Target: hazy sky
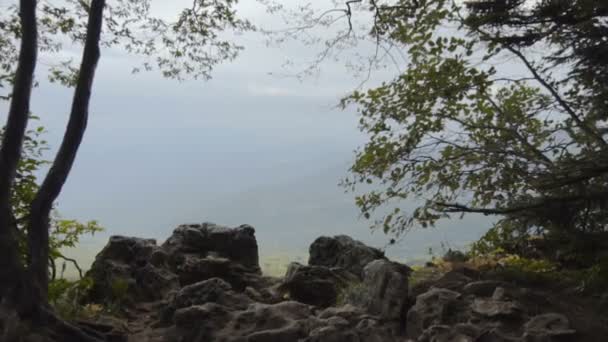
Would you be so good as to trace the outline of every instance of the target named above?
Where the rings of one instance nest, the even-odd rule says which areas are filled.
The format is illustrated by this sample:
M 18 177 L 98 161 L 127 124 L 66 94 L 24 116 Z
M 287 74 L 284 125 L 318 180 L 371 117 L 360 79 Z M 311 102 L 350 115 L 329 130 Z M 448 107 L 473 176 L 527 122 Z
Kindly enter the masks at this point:
M 360 80 L 354 79 L 342 64 L 329 62 L 325 64 L 320 75 L 300 82 L 293 78 L 272 76 L 268 73 L 281 73 L 285 59 L 304 60 L 311 57 L 310 48 L 293 44 L 281 47 L 268 47 L 258 33 L 235 37 L 246 48 L 237 60 L 221 65 L 214 71 L 212 80 L 179 82 L 164 79 L 156 73 L 130 74 L 131 69 L 138 61 L 117 51 L 103 51 L 94 87 L 88 129 L 72 173 L 59 200 L 59 211 L 67 218 L 96 219 L 108 230 L 102 237 L 112 234 L 136 235 L 164 239 L 178 223 L 211 221 L 233 225 L 249 223 L 257 227 L 261 248 L 269 250 L 296 248 L 305 250 L 314 237 L 325 232 L 333 234 L 341 232 L 364 238 L 369 237 L 368 224 L 358 220 L 352 197 L 337 186 L 339 178 L 345 174 L 355 148 L 366 140 L 357 129 L 358 119 L 353 110 L 342 111 L 335 108 L 339 98 L 352 90 Z M 41 85 L 34 91 L 32 109 L 49 132 L 47 138 L 52 147 L 56 147 L 63 132 L 71 100 L 71 91 L 48 83 L 41 77 Z M 243 1 L 240 14 L 267 28 L 279 28 L 280 23 L 252 1 Z M 466 240 L 479 235 L 475 219 L 451 224 L 469 229 L 455 232 Z M 177 13 L 180 2 L 162 2 L 162 11 Z M 427 237 L 435 241 L 446 238 L 445 231 Z M 380 244 L 387 240 L 377 236 L 373 242 Z M 375 79 L 387 78 L 388 73 L 380 73 Z M 6 115 L 6 105 L 2 103 L 2 117 Z

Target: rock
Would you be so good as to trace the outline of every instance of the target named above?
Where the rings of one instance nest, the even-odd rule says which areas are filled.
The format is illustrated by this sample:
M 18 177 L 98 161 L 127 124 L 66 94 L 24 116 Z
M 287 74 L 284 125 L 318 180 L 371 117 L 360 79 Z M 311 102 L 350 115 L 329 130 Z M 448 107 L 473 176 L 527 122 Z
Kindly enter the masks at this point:
M 445 317 L 449 312 L 449 307 L 455 303 L 459 299 L 461 295 L 457 292 L 446 289 L 436 288 L 429 289 L 429 291 L 418 296 L 414 306 L 410 308 L 407 314 L 407 333 L 409 337 L 416 338 L 422 334 L 424 330 L 433 325 L 441 325 Z
M 301 341 L 306 342 L 381 342 L 404 341 L 404 337 L 400 333 L 399 323 L 380 323 L 376 317 L 369 316 L 353 306 L 348 305 L 342 308 L 332 308 L 324 310 L 318 317 L 322 319 L 320 326 L 312 330 L 307 338 Z M 335 313 L 337 316 L 330 316 Z
M 555 313 L 548 313 L 532 317 L 524 326 L 524 337 L 529 340 L 538 341 L 552 341 L 556 338 L 575 335 L 576 331 L 570 328 L 569 320 L 564 315 Z
M 309 330 L 314 327 L 315 321 L 311 319 L 313 315 L 312 307 L 301 303 L 290 301 L 270 305 L 255 303 L 249 306 L 246 310 L 235 312 L 231 321 L 224 325 L 223 329 L 216 331 L 213 338 L 207 341 L 255 341 L 259 342 L 290 341 L 296 341 L 307 336 Z
M 371 262 L 365 266 L 363 273 L 363 282 L 368 293 L 365 305 L 366 309 L 372 314 L 377 315 L 383 319 L 394 320 L 398 320 L 405 317 L 407 308 L 408 292 L 408 277 L 411 271 L 409 267 L 401 264 L 382 259 L 378 259 Z
M 175 274 L 164 268 L 156 267 L 151 264 L 146 264 L 144 267 L 136 269 L 134 273 L 136 283 L 138 288 L 137 290 L 140 294 L 141 298 L 148 299 L 155 299 L 155 300 L 164 298 L 169 292 L 179 287 L 179 283 L 178 278 Z
M 245 310 L 253 301 L 244 294 L 234 292 L 231 285 L 222 279 L 217 278 L 213 278 L 207 280 L 186 286 L 173 294 L 160 309 L 161 325 L 166 326 L 174 321 L 176 312 L 180 309 L 212 303 L 220 305 L 226 310 L 234 311 L 235 310 Z
M 319 237 L 312 243 L 309 249 L 309 265 L 331 267 L 340 267 L 360 277 L 362 276 L 363 269 L 369 262 L 379 259 L 385 259 L 384 253 L 378 249 L 370 247 L 345 235 L 339 235 L 334 237 Z
M 457 291 L 462 291 L 465 285 L 471 282 L 472 278 L 466 275 L 459 270 L 453 270 L 446 273 L 437 280 L 433 282 L 433 286 L 438 288 L 442 288 Z
M 307 266 L 296 263 L 291 263 L 288 267 L 284 280 L 280 288 L 292 299 L 300 302 L 321 307 L 327 307 L 335 304 L 337 300 L 339 292 L 353 282 L 358 282 L 357 277 L 342 269 L 317 266 Z
M 493 295 L 497 287 L 503 287 L 507 286 L 505 282 L 500 281 L 488 280 L 483 280 L 481 281 L 477 281 L 466 284 L 463 288 L 463 294 L 470 295 L 485 297 L 489 297 Z
M 176 228 L 171 236 L 161 247 L 168 252 L 173 262 L 180 263 L 180 255 L 190 254 L 194 254 L 199 257 L 204 258 L 208 256 L 217 256 L 228 259 L 232 262 L 240 264 L 249 272 L 258 273 L 260 272 L 257 242 L 255 236 L 255 229 L 248 225 L 244 225 L 234 228 L 230 228 L 210 223 L 205 223 L 201 224 L 196 224 L 182 225 Z
M 330 307 L 320 312 L 321 313 L 317 316 L 321 319 L 327 319 L 331 317 L 339 317 L 343 318 L 348 321 L 356 320 L 357 318 L 365 315 L 365 313 L 362 309 L 357 307 L 350 304 L 345 305 L 340 307 Z
M 470 327 L 469 329 L 474 331 L 465 331 L 468 329 L 459 328 L 458 326 L 454 327 L 445 325 L 433 325 L 426 329 L 423 333 L 418 339 L 419 342 L 474 342 L 478 340 L 474 337 L 476 333 L 474 327 Z
M 182 286 L 189 285 L 198 282 L 213 278 L 220 278 L 225 280 L 238 290 L 244 290 L 244 288 L 255 283 L 261 275 L 254 273 L 240 264 L 232 262 L 231 260 L 226 258 L 209 256 L 201 258 L 195 255 L 185 255 L 182 262 L 175 265 L 174 270 L 179 276 L 179 280 Z
M 484 299 L 476 298 L 471 305 L 471 308 L 474 313 L 487 317 L 491 318 L 512 316 L 519 312 L 520 308 L 518 304 L 512 301 L 506 301 L 491 299 Z
M 229 309 L 221 305 L 214 303 L 206 303 L 204 304 L 191 306 L 179 309 L 175 312 L 174 319 L 176 330 L 176 337 L 167 339 L 169 341 L 185 341 L 198 342 L 213 341 L 216 331 L 220 330 L 233 318 Z
M 103 303 L 108 302 L 119 302 L 124 303 L 138 301 L 150 301 L 162 299 L 172 290 L 178 288 L 179 283 L 176 275 L 165 268 L 155 266 L 150 260 L 156 260 L 158 266 L 163 263 L 151 256 L 158 255 L 160 249 L 155 240 L 120 236 L 112 236 L 107 244 L 98 255 L 87 274 L 93 281 L 93 285 L 88 294 L 88 299 L 93 302 Z
M 251 226 L 245 225 L 234 228 L 230 228 L 208 223 L 198 224 L 182 225 L 176 228 L 171 236 L 161 247 L 165 253 L 170 270 L 178 275 L 180 284 L 184 286 L 217 277 L 226 280 L 238 291 L 242 291 L 248 286 L 256 288 L 262 277 L 258 259 L 258 249 L 255 237 L 255 231 Z
M 244 309 L 253 302 L 246 295 L 233 292 L 230 284 L 223 280 L 218 278 L 211 279 L 183 287 L 176 295 L 173 301 L 173 307 L 180 308 L 207 303 L 216 303 L 232 309 Z

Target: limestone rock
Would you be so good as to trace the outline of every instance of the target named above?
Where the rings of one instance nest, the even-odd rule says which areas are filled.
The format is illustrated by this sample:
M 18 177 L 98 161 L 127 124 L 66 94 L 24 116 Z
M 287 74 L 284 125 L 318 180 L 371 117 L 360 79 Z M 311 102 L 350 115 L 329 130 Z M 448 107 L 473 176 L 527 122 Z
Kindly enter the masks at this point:
M 232 228 L 221 226 L 211 223 L 204 223 L 202 224 L 194 224 L 182 225 L 176 228 L 171 236 L 165 242 L 162 247 L 171 256 L 173 261 L 179 262 L 180 255 L 190 254 L 194 254 L 202 258 L 209 256 L 217 256 L 228 259 L 233 262 L 240 264 L 247 270 L 251 272 L 260 272 L 257 242 L 255 236 L 255 229 L 248 225 L 242 225 L 236 228 Z
M 361 242 L 344 235 L 339 235 L 334 237 L 319 237 L 312 243 L 309 249 L 309 265 L 331 267 L 338 267 L 343 268 L 360 277 L 362 276 L 363 268 L 370 262 L 377 259 L 385 259 L 384 253 L 378 249 L 367 246 Z
M 407 307 L 408 295 L 408 277 L 411 271 L 409 267 L 401 264 L 382 259 L 378 259 L 371 262 L 365 266 L 363 273 L 363 281 L 368 294 L 365 306 L 370 313 L 389 320 L 398 320 L 405 317 Z
M 440 325 L 444 320 L 450 306 L 454 304 L 461 296 L 458 292 L 452 291 L 447 289 L 434 288 L 418 296 L 414 306 L 410 308 L 407 314 L 407 335 L 415 339 L 422 334 L 424 330 L 433 325 Z
M 97 256 L 87 275 L 93 279 L 93 286 L 89 292 L 89 301 L 105 303 L 104 302 L 117 300 L 124 301 L 149 301 L 161 299 L 168 293 L 179 286 L 177 276 L 166 268 L 158 267 L 151 263 L 152 256 L 160 250 L 155 240 L 120 236 L 112 236 L 107 244 Z
M 311 305 L 323 307 L 334 305 L 337 300 L 339 292 L 351 283 L 358 281 L 357 277 L 342 269 L 317 266 L 307 266 L 296 263 L 290 263 L 283 282 L 281 286 L 281 290 L 288 294 L 291 299 Z
M 571 336 L 575 334 L 575 330 L 570 329 L 569 320 L 564 315 L 555 313 L 549 313 L 532 317 L 524 326 L 525 335 L 524 336 L 530 340 L 537 341 L 552 341 L 557 338 Z

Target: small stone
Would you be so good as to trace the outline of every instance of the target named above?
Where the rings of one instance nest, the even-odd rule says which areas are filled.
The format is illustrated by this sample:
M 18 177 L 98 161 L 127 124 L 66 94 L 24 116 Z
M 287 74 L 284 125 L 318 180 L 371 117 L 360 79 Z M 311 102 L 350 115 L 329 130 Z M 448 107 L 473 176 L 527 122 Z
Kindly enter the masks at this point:
M 471 306 L 472 311 L 480 315 L 491 318 L 503 316 L 510 316 L 516 314 L 520 309 L 518 304 L 514 302 L 510 301 L 503 301 L 491 299 L 478 299 L 480 298 L 474 300 Z
M 532 317 L 524 326 L 525 336 L 543 337 L 545 336 L 549 337 L 569 335 L 575 334 L 576 331 L 570 328 L 569 320 L 564 315 L 556 313 L 549 313 Z

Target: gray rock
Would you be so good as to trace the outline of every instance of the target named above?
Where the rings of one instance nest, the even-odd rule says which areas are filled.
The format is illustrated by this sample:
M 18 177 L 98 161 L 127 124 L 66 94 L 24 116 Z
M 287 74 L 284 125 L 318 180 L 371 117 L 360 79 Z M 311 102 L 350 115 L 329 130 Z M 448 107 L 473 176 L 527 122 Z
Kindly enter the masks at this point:
M 359 281 L 357 277 L 342 269 L 317 266 L 307 266 L 296 263 L 291 263 L 288 267 L 284 280 L 280 287 L 291 299 L 311 305 L 322 307 L 327 307 L 336 304 L 339 292 L 353 282 Z
M 367 315 L 362 309 L 352 305 L 347 304 L 340 307 L 330 307 L 320 312 L 321 313 L 317 316 L 321 319 L 327 319 L 331 317 L 339 317 L 343 318 L 348 321 L 352 321 L 358 318 Z
M 180 263 L 180 256 L 186 254 L 193 254 L 203 258 L 209 256 L 217 256 L 228 259 L 232 262 L 241 264 L 247 271 L 256 273 L 260 272 L 257 242 L 255 238 L 255 229 L 248 225 L 244 225 L 234 228 L 230 228 L 210 223 L 205 223 L 201 224 L 196 224 L 182 225 L 176 228 L 171 236 L 163 243 L 162 248 L 167 251 L 174 263 Z
M 377 315 L 383 319 L 394 320 L 398 320 L 405 317 L 407 307 L 408 295 L 408 279 L 411 269 L 404 265 L 386 260 L 380 259 L 371 262 L 364 268 L 363 275 L 363 282 L 368 293 L 365 305 L 366 309 L 372 314 Z
M 195 255 L 189 254 L 183 256 L 182 261 L 174 265 L 174 271 L 179 275 L 179 279 L 182 286 L 188 285 L 213 278 L 220 278 L 225 280 L 230 283 L 233 287 L 239 290 L 243 290 L 247 287 L 255 283 L 261 276 L 257 273 L 253 273 L 248 269 L 238 263 L 234 263 L 230 259 L 226 258 L 210 256 L 202 257 Z
M 174 319 L 177 337 L 167 340 L 177 340 L 197 342 L 213 341 L 216 335 L 216 331 L 220 330 L 232 319 L 232 315 L 229 309 L 221 305 L 214 303 L 206 303 L 204 304 L 191 306 L 179 309 L 175 312 Z
M 340 235 L 333 237 L 319 237 L 312 243 L 309 249 L 309 265 L 331 267 L 338 267 L 343 268 L 360 277 L 361 277 L 363 269 L 369 262 L 379 259 L 385 259 L 384 253 L 378 249 L 370 247 L 345 235 Z
M 414 306 L 410 308 L 407 314 L 407 333 L 410 338 L 418 338 L 423 332 L 426 329 L 433 325 L 441 325 L 448 313 L 449 307 L 455 303 L 461 296 L 458 292 L 452 291 L 447 289 L 433 288 L 428 291 L 418 296 Z
M 510 301 L 506 301 L 491 299 L 484 299 L 476 298 L 471 305 L 471 308 L 474 313 L 490 318 L 511 316 L 515 315 L 521 311 L 520 306 L 516 302 Z
M 463 290 L 464 286 L 474 280 L 472 278 L 464 274 L 463 269 L 460 270 L 452 270 L 446 273 L 433 283 L 434 287 L 447 289 L 457 291 L 459 292 Z
M 466 284 L 463 288 L 463 294 L 470 295 L 485 297 L 489 297 L 493 295 L 497 287 L 503 287 L 507 285 L 501 281 L 487 280 L 483 280 L 481 281 L 477 281 Z
M 216 303 L 232 309 L 246 309 L 252 302 L 246 295 L 233 292 L 230 284 L 223 280 L 218 278 L 214 278 L 194 284 L 181 288 L 173 300 L 173 307 L 180 308 L 207 303 Z
M 111 236 L 108 243 L 96 257 L 87 275 L 93 280 L 93 285 L 88 294 L 88 301 L 102 303 L 119 301 L 123 304 L 139 301 L 151 301 L 161 299 L 174 289 L 178 288 L 179 284 L 176 275 L 168 269 L 162 267 L 162 262 L 152 257 L 160 251 L 160 247 L 156 245 L 156 241 L 152 239 L 144 239 L 132 237 Z M 156 260 L 156 266 L 150 260 Z
M 532 317 L 524 326 L 524 337 L 536 341 L 553 341 L 553 338 L 557 338 L 565 336 L 572 336 L 577 332 L 570 328 L 569 320 L 564 315 L 556 313 L 548 313 Z
M 476 341 L 476 338 L 464 332 L 457 328 L 451 326 L 443 325 L 433 325 L 426 329 L 423 333 L 418 339 L 419 342 L 472 342 Z

